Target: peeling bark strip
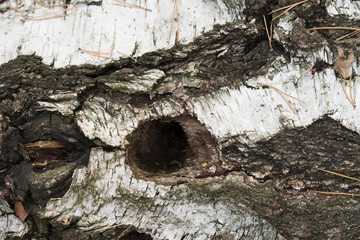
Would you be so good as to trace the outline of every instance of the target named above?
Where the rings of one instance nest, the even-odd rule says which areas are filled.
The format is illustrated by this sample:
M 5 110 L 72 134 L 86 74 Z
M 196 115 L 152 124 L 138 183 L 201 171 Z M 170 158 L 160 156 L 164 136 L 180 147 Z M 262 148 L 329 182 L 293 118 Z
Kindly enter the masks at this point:
M 269 6 L 266 1 L 248 1 L 239 8 L 246 13 L 239 18 L 245 20 L 216 27 L 188 44 L 178 45 L 171 49 L 145 53 L 136 59 L 121 59 L 103 66 L 87 65 L 57 69 L 44 64 L 37 56 L 21 56 L 0 66 L 0 226 L 0 238 L 30 235 L 38 238 L 61 239 L 95 239 L 118 238 L 126 228 L 156 239 L 359 239 L 360 234 L 358 230 L 360 198 L 348 196 L 325 195 L 318 192 L 342 192 L 358 194 L 358 183 L 317 169 L 325 169 L 358 179 L 360 171 L 360 110 L 349 103 L 334 70 L 335 59 L 348 55 L 346 66 L 353 74 L 353 102 L 359 102 L 359 67 L 355 64 L 360 51 L 354 40 L 335 41 L 344 33 L 313 33 L 306 29 L 324 22 L 331 26 L 340 20 L 346 25 L 359 24 L 355 16 L 334 17 L 337 2 L 321 3 L 309 1 L 297 6 L 273 21 L 272 53 L 270 52 L 261 16 L 284 6 Z M 13 210 L 20 203 L 29 215 L 24 222 L 17 218 Z M 223 3 L 230 9 L 237 9 L 239 2 L 227 0 Z M 273 89 L 277 89 L 295 98 L 285 100 Z M 336 52 L 340 43 L 343 54 Z M 92 51 L 96 55 L 107 51 Z M 296 109 L 296 115 L 288 105 Z M 181 3 L 178 10 L 181 15 Z

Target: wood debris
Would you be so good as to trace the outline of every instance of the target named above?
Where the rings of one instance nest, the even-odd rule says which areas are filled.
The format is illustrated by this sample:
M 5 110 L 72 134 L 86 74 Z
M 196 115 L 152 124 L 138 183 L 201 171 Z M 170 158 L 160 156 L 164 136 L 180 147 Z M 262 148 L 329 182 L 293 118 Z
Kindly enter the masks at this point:
M 338 47 L 338 57 L 336 61 L 334 66 L 334 70 L 337 71 L 342 79 L 347 79 L 349 76 L 349 70 L 353 62 L 357 60 L 357 59 L 353 53 L 354 52 L 350 52 L 347 59 L 344 59 L 344 50 L 340 47 Z
M 14 206 L 14 210 L 17 216 L 23 221 L 25 221 L 25 220 L 29 214 L 26 212 L 22 203 L 23 202 L 17 201 L 16 201 Z
M 133 59 L 135 61 L 137 60 L 133 57 L 129 55 L 119 51 L 117 51 L 118 53 L 126 57 Z
M 337 38 L 335 41 L 337 41 L 354 36 L 359 33 L 360 33 L 360 28 L 348 27 L 313 27 L 308 29 L 309 31 L 326 30 L 350 30 L 354 31 L 350 33 L 342 36 L 342 37 Z
M 141 6 L 139 5 L 134 4 L 123 1 L 118 0 L 114 0 L 119 3 L 113 3 L 111 4 L 119 6 L 128 7 L 142 9 L 146 11 L 152 12 L 152 10 Z
M 295 7 L 301 4 L 308 2 L 310 0 L 305 0 L 289 5 L 285 6 L 270 12 L 268 15 L 271 15 L 277 12 L 282 11 L 281 13 L 276 16 L 273 16 L 271 21 L 270 22 L 270 30 L 268 30 L 266 18 L 267 17 L 263 16 L 264 20 L 265 28 L 267 33 L 270 49 L 270 51 L 273 51 L 272 44 L 272 36 L 273 22 L 277 19 L 279 18 L 287 12 L 294 8 Z
M 173 11 L 173 13 L 171 21 L 170 31 L 168 39 L 168 43 L 170 43 L 170 39 L 172 34 L 173 23 L 175 18 L 175 14 L 176 16 L 177 23 L 176 40 L 176 44 L 178 44 L 179 38 L 179 21 L 178 4 L 178 0 L 175 0 Z
M 7 188 L 13 193 L 15 191 L 16 187 L 12 177 L 9 175 L 7 175 L 4 180 L 4 181 L 6 188 Z
M 342 174 L 327 170 L 319 168 L 317 168 L 315 169 L 321 171 L 325 172 L 338 176 L 349 179 L 353 180 L 358 181 L 360 182 L 360 179 L 352 177 Z
M 344 86 L 343 81 L 347 79 L 349 76 L 349 71 L 353 62 L 357 60 L 357 59 L 353 53 L 354 52 L 350 52 L 346 60 L 344 57 L 344 50 L 340 47 L 338 47 L 338 57 L 336 61 L 334 66 L 334 70 L 339 73 L 340 78 L 340 82 L 342 86 L 342 88 L 347 98 L 354 108 L 356 107 L 356 104 L 352 94 L 351 84 L 352 78 L 352 73 L 350 73 L 349 86 L 349 96 L 347 93 Z
M 20 9 L 11 5 L 10 2 L 5 0 L 6 1 L 8 6 L 9 6 L 9 8 L 18 12 L 25 12 L 28 10 L 22 9 Z M 0 2 L 1 4 L 1 0 Z
M 293 112 L 294 114 L 298 115 L 298 113 L 295 107 L 293 107 L 293 105 L 286 99 L 284 95 L 285 95 L 298 101 L 302 103 L 306 103 L 305 102 L 297 98 L 292 96 L 277 88 L 271 85 L 264 83 L 256 83 L 259 85 L 263 86 L 267 86 L 274 89 L 275 91 L 279 93 L 281 97 L 282 97 Z
M 282 12 L 278 15 L 272 18 L 272 22 L 278 18 L 279 18 L 287 12 L 291 10 L 293 8 L 299 5 L 308 1 L 309 0 L 302 0 L 304 1 L 300 1 L 300 2 L 285 6 L 270 12 L 269 14 L 268 12 L 269 15 L 279 11 L 284 10 L 283 12 Z
M 140 52 L 140 49 L 142 41 L 140 41 L 138 45 L 138 46 L 135 59 L 137 61 L 138 56 Z
M 122 226 L 130 224 L 131 227 L 136 221 L 137 223 L 138 219 L 137 217 L 136 219 L 132 220 L 126 222 L 111 226 L 102 228 L 92 231 L 91 232 L 91 233 L 95 233 L 105 231 L 107 230 L 116 228 Z
M 110 52 L 111 53 L 102 52 L 87 50 L 79 48 L 79 51 L 86 53 L 87 53 L 96 57 L 107 59 L 108 59 L 112 58 L 108 56 L 110 55 L 110 56 L 114 53 Z
M 323 194 L 337 195 L 354 196 L 360 196 L 360 194 L 347 193 L 337 192 L 332 192 L 322 191 L 312 190 L 312 192 L 315 192 Z M 358 181 L 360 182 L 360 179 L 352 177 L 342 174 L 327 170 L 319 168 L 317 168 L 315 169 L 321 171 L 325 172 L 338 176 L 349 179 L 353 180 Z
M 73 6 L 75 7 L 69 7 L 65 8 L 65 9 L 50 13 L 38 16 L 28 19 L 22 19 L 21 21 L 25 22 L 30 21 L 37 21 L 53 19 L 68 16 L 76 12 L 74 9 L 78 8 L 78 6 Z M 67 11 L 73 10 L 75 11 L 73 11 L 69 12 Z M 64 13 L 66 14 L 61 14 Z
M 56 7 L 65 7 L 69 6 L 69 4 L 65 4 L 53 5 L 46 5 L 40 2 L 41 1 L 45 1 L 43 0 L 38 1 L 40 0 L 34 0 L 37 4 L 43 7 L 51 8 Z
M 339 192 L 330 192 L 322 191 L 312 190 L 312 192 L 315 192 L 323 194 L 338 195 L 354 196 L 360 196 L 360 194 L 345 193 Z

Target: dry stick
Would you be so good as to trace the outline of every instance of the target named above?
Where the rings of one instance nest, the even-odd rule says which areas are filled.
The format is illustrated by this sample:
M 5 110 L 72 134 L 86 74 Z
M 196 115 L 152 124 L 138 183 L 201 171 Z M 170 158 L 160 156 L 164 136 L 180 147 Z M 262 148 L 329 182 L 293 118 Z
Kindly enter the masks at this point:
M 140 219 L 136 218 L 137 219 L 133 220 L 131 224 L 118 236 L 117 240 L 118 240 L 124 236 L 128 231 L 135 223 L 136 222 Z
M 345 175 L 338 173 L 323 169 L 319 168 L 316 168 L 314 169 L 322 171 L 335 175 L 345 178 L 346 178 L 357 181 L 360 181 L 360 179 L 359 179 Z
M 315 27 L 307 29 L 311 31 L 322 30 L 347 30 L 360 31 L 360 28 L 346 27 Z
M 24 9 L 20 9 L 11 5 L 9 2 L 9 0 L 7 3 L 10 9 L 20 12 L 26 12 L 26 10 Z
M 103 55 L 112 55 L 112 53 L 105 53 L 93 51 L 91 51 L 79 48 L 80 51 L 90 54 L 94 56 L 106 59 L 110 59 L 110 57 L 104 56 L 100 56 Z
M 101 54 L 104 55 L 111 55 L 114 53 L 108 53 L 95 51 L 87 50 L 79 48 L 79 50 L 87 53 Z
M 297 98 L 292 96 L 281 90 L 271 85 L 264 83 L 257 83 L 258 85 L 267 86 L 272 88 L 275 89 L 275 90 L 280 92 L 286 95 L 287 96 L 292 98 L 296 100 L 302 102 L 300 103 L 305 103 L 305 102 Z
M 113 5 L 115 5 L 127 7 L 132 7 L 142 9 L 146 11 L 148 11 L 152 12 L 152 10 L 141 6 L 139 5 L 134 4 L 125 2 L 124 1 L 116 0 L 115 1 L 119 2 L 119 4 L 117 3 L 113 3 Z
M 67 16 L 68 16 L 75 13 L 75 10 L 74 12 L 68 13 L 64 15 L 58 15 L 49 17 L 43 18 L 29 19 L 28 21 L 32 20 L 33 21 L 38 21 L 51 19 L 60 18 Z
M 137 49 L 135 60 L 137 61 L 138 56 L 139 54 L 142 41 L 140 41 Z
M 179 40 L 179 20 L 178 5 L 178 1 L 176 1 L 177 5 L 176 3 L 176 14 L 177 24 L 176 39 L 176 44 L 178 44 Z
M 270 49 L 270 51 L 273 51 L 272 45 L 271 41 L 272 43 L 272 39 L 270 35 L 268 30 L 267 23 L 265 15 L 263 15 L 264 22 L 267 35 Z
M 134 4 L 125 2 L 124 1 L 116 0 L 114 0 L 120 3 L 122 3 L 128 6 L 131 6 L 137 8 L 143 9 L 143 10 L 152 12 L 152 10 L 141 6 L 139 5 Z
M 97 233 L 95 232 L 105 231 L 111 229 L 116 228 L 123 225 L 132 224 L 132 225 L 139 219 L 134 219 L 136 220 L 130 220 L 126 222 L 111 226 L 107 227 L 106 227 L 92 231 L 91 233 Z
M 340 81 L 341 83 L 342 88 L 346 96 L 350 103 L 354 106 L 353 102 L 352 101 L 348 95 L 345 89 L 342 78 Z
M 21 21 L 25 22 L 28 21 L 33 21 L 44 20 L 48 19 L 61 17 L 66 16 L 67 16 L 74 13 L 75 12 L 70 13 L 60 16 L 54 16 L 45 18 L 41 18 L 43 17 L 56 14 L 59 13 L 68 11 L 74 9 L 78 8 L 80 6 L 76 6 L 72 7 L 61 10 L 51 13 L 45 14 L 40 16 L 34 17 L 30 19 L 22 19 Z
M 171 37 L 173 24 L 175 16 L 175 12 L 177 3 L 177 0 L 175 0 L 173 12 L 173 16 L 172 17 L 170 31 L 168 39 L 168 43 L 170 43 L 170 39 Z
M 339 41 L 345 38 L 349 38 L 353 36 L 354 36 L 360 32 L 360 30 L 355 30 L 357 31 L 354 31 L 350 33 L 336 39 L 335 41 Z
M 133 225 L 134 223 L 130 225 L 116 238 L 116 240 L 120 240 L 123 236 L 125 236 Z
M 36 3 L 43 7 L 51 8 L 54 7 L 65 7 L 69 6 L 69 4 L 65 4 L 55 5 L 50 5 L 50 6 L 42 4 L 42 3 L 37 0 L 34 0 Z
M 312 190 L 310 191 L 324 194 L 336 195 L 340 195 L 355 196 L 360 196 L 360 194 L 345 193 L 339 192 L 330 192 L 320 191 Z
M 284 97 L 282 93 L 277 90 L 276 90 L 285 101 L 290 108 L 294 113 L 294 114 L 298 115 L 298 114 L 297 110 L 293 108 L 292 104 L 290 104 L 290 102 Z
M 317 31 L 315 30 L 350 30 L 354 31 L 350 33 L 336 39 L 336 41 L 338 41 L 348 37 L 351 37 L 355 35 L 360 32 L 360 28 L 346 27 L 314 27 L 307 30 Z
M 114 5 L 126 7 L 132 7 L 145 10 L 145 11 L 149 11 L 152 12 L 152 10 L 141 6 L 136 5 L 132 5 L 117 3 L 111 3 Z
M 270 24 L 270 38 L 272 41 L 273 31 L 273 21 L 271 21 Z
M 281 13 L 272 19 L 272 21 L 273 21 L 278 18 L 285 14 L 286 12 L 290 11 L 290 10 L 298 5 L 299 5 L 308 1 L 309 0 L 303 0 L 303 1 L 290 5 L 283 7 L 279 9 L 273 11 L 268 14 L 271 14 L 284 9 L 287 9 L 285 10 Z
M 120 51 L 116 51 L 119 53 L 125 56 L 134 60 L 135 62 L 136 60 L 136 59 L 129 55 L 121 52 Z
M 360 181 L 360 179 L 355 178 L 347 176 L 348 175 L 345 175 L 338 173 L 323 169 L 319 168 L 316 168 L 316 170 L 324 171 L 325 172 L 335 175 L 345 178 L 352 179 L 350 180 Z M 339 192 L 331 192 L 319 191 L 313 190 L 311 191 L 324 194 L 339 195 L 356 196 L 360 196 L 360 194 L 345 193 Z
M 269 41 L 270 51 L 273 51 L 272 44 L 271 45 L 272 39 L 272 35 L 273 23 L 275 19 L 279 18 L 287 12 L 298 5 L 299 5 L 308 1 L 309 0 L 303 0 L 303 1 L 290 5 L 282 7 L 273 11 L 267 14 L 269 15 L 279 11 L 284 10 L 284 11 L 277 16 L 272 19 L 270 23 L 270 34 L 267 27 L 267 23 L 265 17 L 266 16 L 262 16 L 264 17 L 265 26 Z
M 295 99 L 303 103 L 304 103 L 303 101 L 286 93 L 275 87 L 268 84 L 262 83 L 258 83 L 258 85 L 260 85 L 267 86 L 272 88 L 277 92 L 279 93 L 281 97 L 282 97 L 293 112 L 297 115 L 298 115 L 298 112 L 296 110 L 292 105 L 283 95 L 283 94 L 290 97 Z
M 56 0 L 38 0 L 41 2 L 54 2 Z
M 352 95 L 351 84 L 352 78 L 352 74 L 350 75 L 349 84 L 349 91 L 350 97 L 352 101 L 351 103 L 355 109 L 356 105 L 356 104 L 354 99 Z
M 6 168 L 1 170 L 0 169 L 0 173 L 2 173 L 6 171 L 7 169 Z
M 278 9 L 271 11 L 273 12 L 268 13 L 269 15 L 273 13 L 277 12 L 281 10 L 286 9 L 293 6 L 294 5 L 296 5 L 295 6 L 300 4 L 304 2 L 306 2 L 309 0 L 306 0 L 293 4 L 282 7 Z

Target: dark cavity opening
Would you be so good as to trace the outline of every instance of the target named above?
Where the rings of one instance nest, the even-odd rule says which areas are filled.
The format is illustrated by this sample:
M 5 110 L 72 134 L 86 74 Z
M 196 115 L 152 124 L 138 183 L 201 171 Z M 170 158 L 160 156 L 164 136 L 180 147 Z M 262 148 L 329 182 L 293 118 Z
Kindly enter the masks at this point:
M 166 185 L 171 185 L 184 183 L 200 177 L 217 175 L 223 173 L 223 171 L 219 156 L 218 145 L 208 130 L 200 121 L 193 117 L 189 116 L 180 116 L 172 118 L 165 118 L 149 121 L 142 124 L 127 138 L 129 144 L 126 150 L 126 163 L 131 169 L 136 177 Z
M 167 173 L 175 171 L 184 166 L 188 144 L 185 132 L 182 127 L 178 122 L 169 120 L 154 120 L 156 121 L 151 121 L 144 124 L 134 133 L 134 140 L 129 148 L 132 159 L 141 170 L 148 172 L 155 172 Z

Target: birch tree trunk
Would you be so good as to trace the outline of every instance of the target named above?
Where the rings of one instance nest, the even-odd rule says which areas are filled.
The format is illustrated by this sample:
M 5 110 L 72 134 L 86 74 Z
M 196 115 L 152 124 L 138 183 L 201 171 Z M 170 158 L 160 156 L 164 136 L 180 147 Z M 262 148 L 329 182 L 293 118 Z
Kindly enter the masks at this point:
M 308 30 L 314 27 L 359 27 L 360 6 L 358 1 L 344 0 L 308 1 L 272 14 L 267 13 L 290 4 L 280 1 L 222 0 L 214 1 L 133 1 L 131 6 L 121 2 L 100 1 L 35 3 L 27 0 L 23 2 L 1 1 L 0 90 L 0 238 L 69 239 L 118 239 L 126 235 L 131 239 L 360 239 L 358 181 L 360 173 L 360 110 L 356 105 L 359 101 L 359 68 L 357 61 L 360 51 L 358 34 L 341 40 L 336 39 L 352 31 L 341 29 Z M 354 177 L 350 179 L 334 174 L 330 171 Z M 40 15 L 57 11 L 54 15 Z M 131 233 L 123 232 L 129 227 Z

